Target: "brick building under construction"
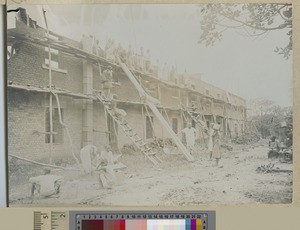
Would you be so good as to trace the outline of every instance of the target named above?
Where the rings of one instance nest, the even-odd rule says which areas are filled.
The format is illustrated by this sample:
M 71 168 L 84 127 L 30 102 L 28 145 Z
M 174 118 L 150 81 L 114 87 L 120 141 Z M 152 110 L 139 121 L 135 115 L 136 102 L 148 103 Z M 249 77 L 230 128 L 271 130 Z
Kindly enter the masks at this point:
M 221 132 L 223 137 L 234 137 L 244 132 L 246 121 L 246 100 L 202 81 L 198 78 L 193 78 L 190 85 L 180 80 L 166 79 L 160 79 L 155 71 L 145 72 L 131 69 L 123 63 L 109 61 L 93 52 L 93 42 L 91 37 L 85 37 L 79 42 L 59 35 L 40 27 L 23 10 L 23 15 L 16 18 L 16 27 L 8 30 L 8 84 L 7 88 L 8 128 L 8 150 L 10 154 L 48 162 L 49 155 L 52 163 L 63 156 L 69 156 L 70 151 L 77 157 L 81 148 L 87 145 L 94 145 L 101 150 L 106 143 L 116 145 L 120 150 L 126 144 L 130 144 L 135 141 L 132 137 L 111 114 L 104 98 L 94 92 L 101 92 L 103 85 L 103 77 L 101 73 L 106 66 L 113 66 L 113 81 L 119 83 L 110 91 L 117 96 L 117 107 L 127 112 L 126 119 L 131 128 L 140 139 L 141 143 L 152 141 L 154 137 L 159 138 L 171 138 L 180 150 L 186 152 L 180 138 L 176 138 L 176 133 L 185 127 L 188 122 L 192 122 L 193 126 L 197 129 L 197 137 L 201 143 L 206 142 L 202 127 L 193 118 L 197 117 L 208 126 L 212 122 L 221 124 Z M 153 103 L 145 101 L 144 95 L 149 95 L 159 101 L 153 108 Z

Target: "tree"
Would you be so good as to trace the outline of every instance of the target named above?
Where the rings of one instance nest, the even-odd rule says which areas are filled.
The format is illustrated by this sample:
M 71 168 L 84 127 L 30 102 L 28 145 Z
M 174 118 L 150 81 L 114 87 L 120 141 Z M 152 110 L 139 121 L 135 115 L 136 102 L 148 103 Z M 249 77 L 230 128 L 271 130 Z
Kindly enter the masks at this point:
M 262 116 L 267 114 L 271 114 L 275 111 L 278 106 L 275 101 L 263 98 L 257 98 L 255 99 L 250 100 L 247 102 L 248 112 L 248 117 L 257 116 Z
M 283 138 L 283 132 L 285 131 L 282 127 L 282 122 L 286 122 L 286 128 L 292 128 L 292 111 L 291 107 L 282 107 L 278 105 L 273 101 L 261 98 L 259 98 L 249 102 L 249 108 L 251 111 L 252 116 L 248 118 L 253 121 L 257 129 L 261 133 L 262 138 L 266 138 L 271 135 L 275 135 L 279 138 Z
M 200 14 L 202 15 L 201 28 L 199 43 L 203 43 L 207 46 L 214 45 L 215 41 L 221 40 L 224 31 L 228 29 L 238 30 L 248 37 L 263 37 L 272 31 L 281 30 L 286 30 L 286 33 L 289 38 L 288 44 L 284 47 L 276 47 L 274 51 L 281 55 L 286 59 L 290 57 L 292 49 L 292 5 L 280 3 L 273 4 L 269 3 L 263 4 L 250 3 L 248 4 L 208 4 L 199 6 Z

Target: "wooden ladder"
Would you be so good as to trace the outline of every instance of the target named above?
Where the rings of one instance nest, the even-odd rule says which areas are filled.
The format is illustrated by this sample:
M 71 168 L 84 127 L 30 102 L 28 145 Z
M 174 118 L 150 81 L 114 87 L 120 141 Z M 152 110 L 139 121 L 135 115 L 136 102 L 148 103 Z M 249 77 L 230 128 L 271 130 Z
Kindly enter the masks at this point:
M 135 87 L 139 93 L 140 97 L 144 98 L 145 102 L 151 110 L 155 116 L 168 133 L 178 148 L 185 156 L 188 161 L 193 161 L 194 159 L 187 148 L 184 146 L 170 126 L 170 125 L 165 119 L 158 109 L 157 110 L 156 104 L 160 102 L 159 101 L 146 93 L 144 89 L 141 85 L 137 80 L 135 76 L 127 66 L 125 63 L 120 62 L 120 64 L 124 72 Z
M 191 111 L 185 108 L 183 108 L 183 111 L 187 113 L 196 124 L 204 131 L 208 129 L 209 128 L 205 125 L 207 124 L 203 121 L 202 121 L 203 123 L 201 123 L 199 119 L 195 116 L 194 115 Z M 205 124 L 203 124 L 204 122 Z
M 157 165 L 162 162 L 160 158 L 159 158 L 154 150 L 148 146 L 148 144 L 141 138 L 139 136 L 129 124 L 125 119 L 121 119 L 117 116 L 114 113 L 111 107 L 110 108 L 111 102 L 111 100 L 107 99 L 105 95 L 100 91 L 94 91 L 94 94 L 97 98 L 104 106 L 104 107 L 107 112 L 115 121 L 121 128 L 127 137 L 129 137 L 131 140 L 140 151 L 155 165 Z

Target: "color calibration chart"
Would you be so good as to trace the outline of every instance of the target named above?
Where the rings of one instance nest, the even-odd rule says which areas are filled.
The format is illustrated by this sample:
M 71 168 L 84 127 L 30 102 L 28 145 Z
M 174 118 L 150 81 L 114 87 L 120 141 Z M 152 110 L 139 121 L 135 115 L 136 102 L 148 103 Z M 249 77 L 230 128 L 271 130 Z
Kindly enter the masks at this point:
M 216 230 L 216 220 L 215 211 L 193 211 L 189 212 L 185 211 L 184 212 L 170 211 L 144 212 L 140 211 L 122 212 L 103 212 L 91 211 L 93 212 L 85 211 L 70 211 L 70 230 L 141 230 Z

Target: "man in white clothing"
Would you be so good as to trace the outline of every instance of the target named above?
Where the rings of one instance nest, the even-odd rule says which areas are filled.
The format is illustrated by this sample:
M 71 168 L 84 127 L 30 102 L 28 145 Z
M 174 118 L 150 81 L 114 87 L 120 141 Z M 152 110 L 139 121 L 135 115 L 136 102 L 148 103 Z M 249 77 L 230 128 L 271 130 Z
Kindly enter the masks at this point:
M 92 145 L 85 145 L 80 151 L 80 157 L 82 165 L 83 171 L 88 174 L 91 174 L 93 170 L 92 165 L 92 163 L 96 155 L 97 150 L 96 146 Z
M 189 149 L 189 150 L 191 154 L 194 147 L 196 134 L 196 129 L 192 127 L 192 124 L 190 123 L 189 122 L 188 127 L 187 127 L 181 130 L 178 134 L 183 133 L 185 136 L 187 148 Z

